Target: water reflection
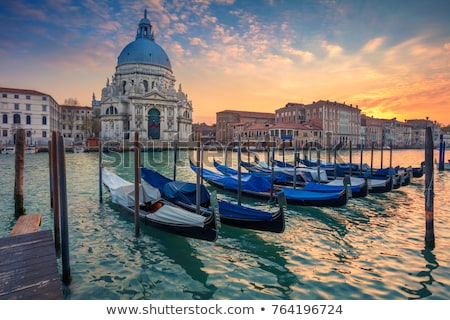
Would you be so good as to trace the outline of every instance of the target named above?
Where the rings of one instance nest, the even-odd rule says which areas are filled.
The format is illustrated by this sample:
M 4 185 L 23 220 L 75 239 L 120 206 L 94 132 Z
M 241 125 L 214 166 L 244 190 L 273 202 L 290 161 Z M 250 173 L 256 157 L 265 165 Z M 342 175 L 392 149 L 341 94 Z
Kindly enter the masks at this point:
M 188 288 L 184 287 L 183 292 L 192 294 L 191 298 L 204 300 L 211 299 L 217 289 L 214 285 L 208 284 L 208 273 L 204 272 L 205 267 L 196 250 L 194 245 L 198 245 L 200 240 L 190 239 L 167 232 L 143 223 L 141 226 L 141 232 L 142 236 L 138 238 L 133 238 L 132 231 L 132 225 L 134 221 L 128 213 L 123 210 L 118 206 L 114 204 L 107 198 L 105 205 L 110 207 L 115 211 L 119 211 L 130 224 L 130 231 L 129 235 L 131 239 L 128 248 L 128 254 L 141 263 L 140 267 L 143 272 L 140 281 L 143 289 L 144 298 L 149 298 L 153 296 L 159 285 L 165 286 L 165 283 L 156 281 L 151 266 L 155 267 L 162 260 L 167 261 L 170 265 L 170 272 L 174 272 L 179 266 L 192 280 L 199 282 L 200 286 L 192 285 Z M 157 261 L 153 260 L 157 250 Z
M 296 274 L 291 272 L 287 266 L 285 247 L 276 244 L 271 233 L 267 237 L 269 241 L 266 241 L 264 235 L 258 232 L 227 226 L 222 226 L 220 241 L 222 247 L 227 248 L 227 252 L 223 254 L 238 267 L 243 269 L 237 272 L 246 274 L 247 278 L 242 280 L 247 287 L 241 288 L 241 294 L 247 299 L 252 299 L 251 292 L 256 291 L 273 296 L 276 291 L 276 296 L 282 299 L 290 299 L 290 294 L 294 290 L 291 288 L 297 286 L 301 283 Z M 258 275 L 245 273 L 250 268 L 256 268 L 264 273 Z M 276 285 L 271 280 L 272 276 L 276 277 Z
M 428 263 L 425 266 L 426 270 L 418 272 L 417 276 L 425 280 L 419 281 L 420 289 L 411 289 L 403 286 L 401 289 L 408 294 L 412 295 L 412 297 L 409 297 L 410 300 L 416 299 L 420 299 L 428 297 L 432 295 L 432 291 L 429 288 L 435 281 L 432 274 L 432 271 L 438 268 L 439 264 L 436 259 L 436 257 L 432 251 L 433 250 L 425 249 L 420 252 Z

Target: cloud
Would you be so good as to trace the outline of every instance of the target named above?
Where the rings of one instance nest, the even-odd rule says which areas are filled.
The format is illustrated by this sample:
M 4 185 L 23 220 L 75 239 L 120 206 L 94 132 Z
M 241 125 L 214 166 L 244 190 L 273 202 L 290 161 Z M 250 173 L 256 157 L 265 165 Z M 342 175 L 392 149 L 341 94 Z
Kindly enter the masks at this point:
M 325 41 L 322 42 L 322 47 L 327 53 L 329 57 L 335 57 L 340 56 L 343 52 L 344 51 L 342 47 L 338 45 L 336 45 L 330 44 Z
M 384 40 L 384 38 L 382 37 L 379 37 L 372 39 L 366 43 L 362 50 L 362 52 L 370 53 L 375 51 L 376 50 L 383 44 Z
M 196 37 L 189 39 L 189 44 L 193 46 L 199 46 L 203 48 L 208 48 L 208 46 L 206 42 L 200 38 Z

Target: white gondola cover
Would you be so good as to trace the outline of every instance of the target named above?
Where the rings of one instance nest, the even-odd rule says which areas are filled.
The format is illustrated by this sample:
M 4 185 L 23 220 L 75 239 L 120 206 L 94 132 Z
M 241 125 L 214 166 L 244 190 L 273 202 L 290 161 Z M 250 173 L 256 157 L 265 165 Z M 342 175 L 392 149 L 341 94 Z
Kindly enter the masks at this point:
M 195 213 L 190 212 L 182 208 L 167 203 L 154 213 L 146 213 L 141 210 L 140 213 L 146 215 L 146 218 L 158 222 L 166 224 L 177 225 L 196 226 L 203 227 L 205 221 L 205 217 Z M 102 182 L 109 190 L 111 194 L 113 202 L 127 208 L 133 208 L 135 199 L 135 188 L 134 184 L 118 176 L 105 168 L 102 168 Z M 140 204 L 161 200 L 161 196 L 159 190 L 149 185 L 140 184 L 139 189 L 140 195 L 139 193 Z

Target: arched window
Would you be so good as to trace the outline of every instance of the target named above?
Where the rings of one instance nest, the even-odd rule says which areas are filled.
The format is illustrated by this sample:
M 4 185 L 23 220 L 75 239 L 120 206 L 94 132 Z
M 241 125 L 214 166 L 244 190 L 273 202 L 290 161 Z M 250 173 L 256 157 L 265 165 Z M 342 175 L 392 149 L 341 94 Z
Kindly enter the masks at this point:
M 21 122 L 21 118 L 19 114 L 14 114 L 13 119 L 13 123 L 16 124 L 20 124 Z
M 117 115 L 118 113 L 118 112 L 117 108 L 111 105 L 112 106 L 109 106 L 106 110 L 106 114 L 109 115 L 109 114 L 113 115 Z
M 148 88 L 149 90 L 148 85 L 149 85 L 147 80 L 143 80 L 144 88 L 145 88 L 145 92 L 148 92 Z
M 156 109 L 152 108 L 148 113 L 148 138 L 160 140 L 160 112 Z

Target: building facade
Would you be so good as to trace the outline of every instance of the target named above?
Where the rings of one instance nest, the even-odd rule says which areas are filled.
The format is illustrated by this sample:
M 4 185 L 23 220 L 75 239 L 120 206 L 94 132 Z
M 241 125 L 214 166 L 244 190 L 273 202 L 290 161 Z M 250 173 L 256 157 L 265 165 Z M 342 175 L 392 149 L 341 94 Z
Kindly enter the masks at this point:
M 97 101 L 94 95 L 92 106 L 99 109 L 101 125 L 101 139 L 127 142 L 134 139 L 133 132 L 138 132 L 140 141 L 157 140 L 168 141 L 176 139 L 182 141 L 190 140 L 192 132 L 192 116 L 193 110 L 192 103 L 179 85 L 178 90 L 175 89 L 175 79 L 169 58 L 166 53 L 155 41 L 151 23 L 145 10 L 144 18 L 139 21 L 137 30 L 136 39 L 128 44 L 119 55 L 115 73 L 102 90 L 101 100 Z
M 311 104 L 306 104 L 288 103 L 286 106 L 275 111 L 276 127 L 271 129 L 272 134 L 280 140 L 289 140 L 293 141 L 299 146 L 303 146 L 307 144 L 318 144 L 322 146 L 332 146 L 338 144 L 345 146 L 350 145 L 350 140 L 355 147 L 361 141 L 361 113 L 358 108 L 341 103 L 320 100 Z
M 47 146 L 50 139 L 52 131 L 59 131 L 59 122 L 60 116 L 59 105 L 50 95 L 33 90 L 8 88 L 0 88 L 0 112 L 1 116 L 0 129 L 0 143 L 2 146 L 15 144 L 15 138 L 17 129 L 24 129 L 26 136 L 26 145 Z
M 251 126 L 258 124 L 259 125 L 263 125 L 265 129 L 258 129 L 255 134 L 264 135 L 264 131 L 268 131 L 268 127 L 274 124 L 275 120 L 275 116 L 273 113 L 251 112 L 247 111 L 225 110 L 216 113 L 216 136 L 217 142 L 224 144 L 224 145 L 236 140 L 238 134 L 244 137 L 247 137 L 246 129 Z
M 66 142 L 68 141 L 76 143 L 77 142 L 83 142 L 87 138 L 93 136 L 94 117 L 93 116 L 91 107 L 83 106 L 64 105 L 60 105 L 61 113 L 61 134 L 66 138 Z

